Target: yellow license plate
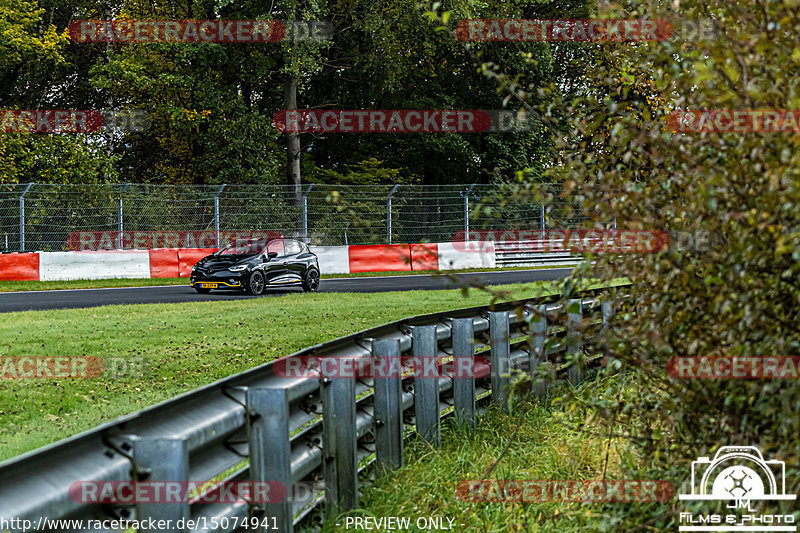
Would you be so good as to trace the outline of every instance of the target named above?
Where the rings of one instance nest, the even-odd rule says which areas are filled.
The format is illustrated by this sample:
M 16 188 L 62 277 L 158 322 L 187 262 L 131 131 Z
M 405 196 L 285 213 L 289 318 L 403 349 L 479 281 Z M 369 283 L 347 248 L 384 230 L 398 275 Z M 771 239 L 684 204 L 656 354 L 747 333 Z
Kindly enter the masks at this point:
M 218 283 L 201 283 L 201 288 L 206 288 L 210 289 L 214 288 L 218 288 Z

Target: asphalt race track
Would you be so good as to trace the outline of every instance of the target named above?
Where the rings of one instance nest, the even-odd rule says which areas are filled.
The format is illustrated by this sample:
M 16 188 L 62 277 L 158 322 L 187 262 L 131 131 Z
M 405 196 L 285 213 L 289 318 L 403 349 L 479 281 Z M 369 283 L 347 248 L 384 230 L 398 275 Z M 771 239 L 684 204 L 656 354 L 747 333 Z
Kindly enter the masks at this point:
M 179 285 L 129 288 L 57 290 L 53 291 L 33 291 L 0 293 L 0 312 L 94 307 L 98 306 L 155 303 L 172 303 L 248 299 L 253 297 L 234 291 L 215 291 L 209 294 L 199 294 L 187 285 Z M 457 274 L 455 282 L 446 276 L 411 275 L 363 277 L 321 280 L 320 292 L 358 292 L 362 293 L 419 290 L 431 290 L 455 288 L 467 281 L 477 282 L 488 285 L 495 285 L 559 279 L 565 277 L 573 268 L 561 268 L 530 270 L 502 271 L 479 273 Z M 290 291 L 284 290 L 269 290 L 263 297 L 283 295 Z

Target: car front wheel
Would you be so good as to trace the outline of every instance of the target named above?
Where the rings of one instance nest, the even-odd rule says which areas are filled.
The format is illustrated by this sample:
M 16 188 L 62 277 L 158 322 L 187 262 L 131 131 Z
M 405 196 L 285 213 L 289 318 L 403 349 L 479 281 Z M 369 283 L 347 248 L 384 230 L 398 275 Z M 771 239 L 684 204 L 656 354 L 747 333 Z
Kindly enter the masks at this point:
M 250 276 L 249 280 L 246 287 L 246 291 L 250 294 L 258 296 L 263 294 L 265 289 L 265 279 L 263 274 L 259 271 L 254 271 Z
M 315 292 L 318 290 L 320 282 L 320 274 L 318 270 L 314 268 L 310 268 L 306 273 L 302 284 L 304 292 Z

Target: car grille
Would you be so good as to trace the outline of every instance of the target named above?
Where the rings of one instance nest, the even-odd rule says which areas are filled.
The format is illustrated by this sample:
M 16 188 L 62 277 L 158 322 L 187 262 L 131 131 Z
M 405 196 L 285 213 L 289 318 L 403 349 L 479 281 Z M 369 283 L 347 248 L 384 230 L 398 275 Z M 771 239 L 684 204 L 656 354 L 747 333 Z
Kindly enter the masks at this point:
M 226 263 L 224 264 L 217 264 L 205 265 L 201 267 L 199 265 L 195 270 L 196 273 L 202 275 L 207 275 L 219 272 L 226 271 L 231 264 Z

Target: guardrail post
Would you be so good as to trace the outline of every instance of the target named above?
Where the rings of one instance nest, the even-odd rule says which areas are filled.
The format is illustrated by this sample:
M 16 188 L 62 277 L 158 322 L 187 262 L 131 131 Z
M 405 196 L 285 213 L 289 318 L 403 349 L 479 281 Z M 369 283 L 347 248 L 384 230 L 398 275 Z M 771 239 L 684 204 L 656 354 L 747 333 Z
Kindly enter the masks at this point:
M 475 385 L 475 378 L 471 375 L 474 367 L 474 347 L 473 343 L 474 333 L 472 318 L 460 318 L 452 320 L 452 332 L 454 385 L 453 383 L 455 416 L 458 423 L 474 427 L 475 423 L 475 406 L 476 402 Z
M 439 379 L 438 364 L 437 371 L 434 376 L 424 376 L 425 359 L 438 356 L 437 326 L 415 326 L 412 331 L 413 355 L 424 372 L 417 371 L 414 379 L 416 431 L 422 439 L 435 446 L 439 446 L 441 442 L 439 402 Z
M 492 402 L 501 407 L 504 413 L 509 411 L 509 402 L 510 350 L 509 315 L 507 311 L 489 313 L 490 333 L 490 348 Z
M 293 502 L 291 497 L 293 486 L 291 471 L 291 448 L 289 418 L 289 400 L 286 388 L 258 388 L 247 388 L 246 395 L 246 404 L 248 420 L 248 433 L 250 456 L 250 476 L 253 483 L 270 483 L 270 490 L 267 494 L 269 502 L 255 501 L 253 507 L 271 520 L 275 520 L 281 531 L 293 533 Z M 285 497 L 276 502 L 269 492 L 274 493 L 276 487 L 271 483 L 279 483 L 285 490 Z M 266 528 L 258 528 L 258 532 L 266 532 Z
M 132 438 L 133 446 L 133 456 L 136 469 L 147 482 L 171 481 L 184 482 L 188 481 L 189 463 L 188 444 L 186 439 L 162 437 L 138 437 Z M 177 527 L 179 520 L 183 518 L 188 519 L 190 515 L 190 506 L 188 502 L 172 503 L 146 503 L 138 502 L 136 518 L 140 521 L 148 519 L 170 521 L 171 527 L 160 530 L 166 533 L 184 533 L 185 529 Z M 157 492 L 153 491 L 147 491 L 152 494 L 159 494 L 164 498 L 164 490 Z M 186 491 L 184 486 L 181 492 Z
M 546 395 L 547 387 L 547 382 L 543 379 L 537 379 L 535 376 L 538 366 L 543 362 L 547 360 L 546 348 L 547 332 L 546 306 L 542 305 L 537 307 L 531 322 L 531 329 L 529 342 L 530 354 L 530 373 L 532 381 L 532 390 L 537 397 L 541 398 Z
M 567 340 L 568 344 L 567 349 L 568 353 L 572 355 L 573 364 L 568 368 L 568 381 L 576 386 L 583 378 L 583 363 L 582 359 L 583 341 L 581 335 L 580 328 L 582 320 L 582 299 L 569 299 L 567 308 L 568 314 Z
M 610 354 L 610 349 L 608 341 L 608 333 L 611 320 L 614 314 L 613 302 L 609 301 L 606 301 L 601 303 L 602 315 L 603 346 L 603 353 L 607 358 Z
M 325 486 L 326 514 L 330 517 L 358 507 L 358 473 L 356 419 L 355 380 L 346 378 L 322 378 L 321 395 L 323 403 L 323 449 Z
M 402 402 L 400 345 L 397 339 L 374 341 L 372 345 L 373 355 L 372 365 L 374 377 L 374 419 L 376 443 L 376 460 L 379 468 L 393 469 L 401 467 L 403 463 L 403 421 Z

